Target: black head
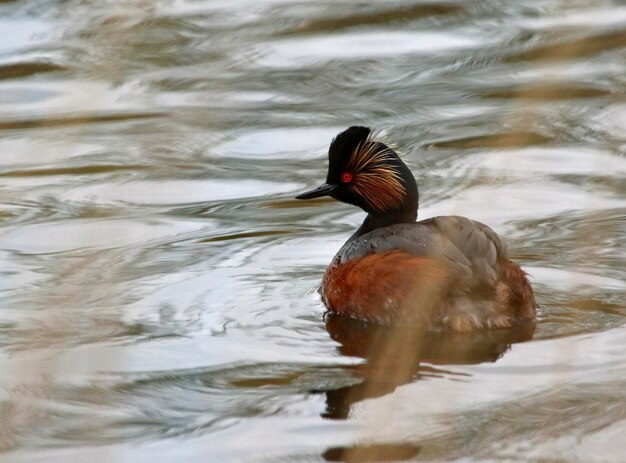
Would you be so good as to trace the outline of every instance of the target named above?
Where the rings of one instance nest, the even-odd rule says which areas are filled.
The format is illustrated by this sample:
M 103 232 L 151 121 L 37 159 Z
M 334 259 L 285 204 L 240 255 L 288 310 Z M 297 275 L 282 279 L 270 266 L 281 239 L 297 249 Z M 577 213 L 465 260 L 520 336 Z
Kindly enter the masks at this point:
M 416 216 L 418 197 L 417 186 L 414 178 L 409 169 L 394 151 L 383 143 L 374 139 L 370 128 L 354 126 L 337 135 L 331 143 L 329 150 L 329 167 L 326 183 L 317 188 L 296 196 L 297 199 L 309 199 L 324 196 L 330 196 L 340 201 L 359 206 L 371 215 L 388 215 L 399 216 L 397 222 L 414 221 Z M 410 221 L 405 218 L 412 215 Z

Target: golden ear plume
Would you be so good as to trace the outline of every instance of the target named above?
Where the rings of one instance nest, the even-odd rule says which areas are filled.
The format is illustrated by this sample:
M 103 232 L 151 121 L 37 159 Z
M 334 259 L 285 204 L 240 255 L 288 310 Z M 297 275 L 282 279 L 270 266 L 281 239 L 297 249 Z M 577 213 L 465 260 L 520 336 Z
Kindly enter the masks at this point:
M 352 153 L 346 169 L 353 174 L 354 178 L 351 187 L 355 192 L 362 197 L 378 212 L 383 212 L 394 209 L 400 206 L 406 193 L 401 175 L 393 165 L 393 151 L 380 142 L 373 139 L 375 135 L 371 134 L 368 138 L 359 143 Z

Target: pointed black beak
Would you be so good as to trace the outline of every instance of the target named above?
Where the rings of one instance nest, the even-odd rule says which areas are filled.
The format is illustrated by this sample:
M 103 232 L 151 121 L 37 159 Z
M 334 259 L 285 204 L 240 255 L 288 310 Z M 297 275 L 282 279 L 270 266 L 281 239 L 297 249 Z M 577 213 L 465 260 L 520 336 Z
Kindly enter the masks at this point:
M 328 196 L 332 194 L 332 192 L 336 189 L 336 185 L 330 185 L 325 183 L 314 189 L 302 193 L 295 197 L 297 199 L 309 199 L 316 198 L 324 196 Z

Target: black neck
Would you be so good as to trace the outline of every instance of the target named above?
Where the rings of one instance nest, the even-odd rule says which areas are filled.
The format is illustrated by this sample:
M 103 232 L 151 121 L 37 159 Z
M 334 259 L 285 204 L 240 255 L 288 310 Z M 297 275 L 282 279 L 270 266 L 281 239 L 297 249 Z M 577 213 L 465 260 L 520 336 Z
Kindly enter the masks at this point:
M 391 225 L 402 223 L 414 223 L 417 218 L 417 208 L 410 210 L 398 210 L 381 214 L 374 214 L 372 213 L 368 214 L 364 221 L 348 241 L 351 241 L 373 230 Z

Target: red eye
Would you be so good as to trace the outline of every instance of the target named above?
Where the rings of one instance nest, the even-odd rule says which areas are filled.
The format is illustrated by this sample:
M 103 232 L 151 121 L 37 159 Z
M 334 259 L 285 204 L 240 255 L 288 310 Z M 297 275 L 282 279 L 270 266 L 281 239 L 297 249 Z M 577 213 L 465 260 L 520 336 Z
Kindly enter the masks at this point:
M 343 183 L 347 183 L 351 181 L 353 177 L 352 173 L 346 172 L 342 174 L 341 179 Z

